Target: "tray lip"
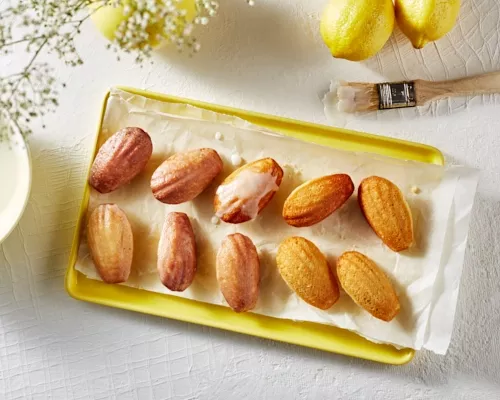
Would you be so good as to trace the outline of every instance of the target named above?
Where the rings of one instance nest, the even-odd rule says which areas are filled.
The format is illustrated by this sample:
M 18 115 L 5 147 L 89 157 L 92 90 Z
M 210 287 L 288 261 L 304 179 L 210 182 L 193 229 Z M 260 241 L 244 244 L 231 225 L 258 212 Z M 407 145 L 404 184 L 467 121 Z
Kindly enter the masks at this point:
M 444 165 L 444 158 L 441 152 L 436 148 L 428 145 L 392 138 L 327 126 L 270 115 L 183 98 L 124 86 L 113 87 L 130 93 L 165 102 L 188 104 L 203 108 L 238 116 L 246 115 L 253 119 L 261 119 L 289 125 L 300 126 L 313 130 L 326 130 L 335 132 L 339 135 L 347 135 L 353 139 L 360 138 L 381 143 L 389 143 L 395 146 L 404 146 L 428 152 L 432 157 L 426 162 L 440 165 Z M 89 157 L 87 174 L 84 186 L 84 195 L 81 202 L 65 277 L 65 289 L 72 298 L 97 304 L 131 310 L 193 323 L 201 323 L 193 320 L 186 315 L 173 315 L 165 313 L 140 310 L 130 304 L 112 304 L 117 302 L 110 299 L 94 297 L 90 294 L 81 293 L 78 288 L 78 279 L 79 275 L 86 278 L 74 268 L 80 242 L 80 234 L 90 195 L 88 180 L 92 163 L 96 153 L 99 135 L 104 118 L 108 100 L 111 94 L 111 89 L 109 89 L 103 99 L 92 151 Z M 281 337 L 279 333 L 249 332 L 237 325 L 227 325 L 215 319 L 202 323 L 204 325 L 235 332 L 313 348 L 345 355 L 393 365 L 402 365 L 411 361 L 416 351 L 408 348 L 397 350 L 397 356 L 367 354 L 361 353 L 357 354 L 341 349 L 329 349 L 324 346 L 304 344 L 297 340 L 292 340 Z M 165 296 L 193 303 L 201 303 L 196 301 L 163 294 Z M 283 321 L 283 320 L 258 314 L 248 313 L 261 318 Z M 293 324 L 303 324 L 302 322 L 286 321 Z M 216 305 L 209 305 L 210 307 L 227 308 Z M 129 287 L 117 285 L 125 288 Z M 128 289 L 139 290 L 135 288 Z
M 290 125 L 300 126 L 315 130 L 328 131 L 332 133 L 341 134 L 353 138 L 361 138 L 370 141 L 413 148 L 428 152 L 432 157 L 426 163 L 444 166 L 445 160 L 443 153 L 437 148 L 433 146 L 425 144 L 397 138 L 374 134 L 337 127 L 325 125 L 268 114 L 231 107 L 167 94 L 139 89 L 127 86 L 115 86 L 112 89 L 117 89 L 159 101 L 165 101 L 184 104 L 193 105 L 199 108 L 203 108 L 211 110 L 225 110 L 225 112 L 217 111 L 224 114 L 235 115 L 241 118 L 240 115 L 245 115 L 253 119 L 260 119 L 271 120 Z M 111 93 L 111 88 L 106 94 L 106 102 Z
M 255 332 L 250 333 L 243 328 L 235 324 L 228 323 L 223 320 L 199 321 L 194 321 L 184 314 L 173 315 L 155 311 L 151 312 L 142 310 L 138 307 L 131 306 L 125 307 L 115 304 L 113 299 L 102 298 L 97 298 L 79 291 L 76 284 L 71 284 L 66 286 L 68 293 L 73 299 L 109 307 L 144 313 L 159 317 L 173 319 L 184 322 L 193 323 L 242 334 L 299 346 L 311 348 L 318 350 L 350 357 L 354 357 L 370 361 L 397 366 L 404 365 L 410 362 L 413 358 L 415 354 L 415 350 L 408 348 L 398 350 L 394 348 L 398 355 L 388 355 L 385 353 L 375 353 L 370 354 L 356 351 L 353 347 L 347 347 L 347 350 L 337 349 L 334 350 L 330 347 L 317 344 L 311 345 L 302 343 L 299 339 L 288 339 L 281 337 L 279 331 Z M 201 305 L 205 305 L 211 308 L 232 312 L 228 308 L 223 306 L 199 302 L 194 300 L 171 296 L 164 294 L 154 293 L 159 296 L 165 296 L 173 298 L 182 302 Z M 248 312 L 244 316 L 262 320 L 283 322 L 284 320 L 264 315 Z M 356 336 L 356 340 L 367 340 L 355 333 L 336 327 L 325 325 L 326 327 L 347 332 L 351 335 Z M 285 321 L 297 325 L 324 325 L 310 322 L 294 321 Z M 377 344 L 369 342 L 373 347 L 382 346 L 393 347 L 389 345 Z M 120 287 L 136 291 L 140 291 L 140 289 L 124 286 Z M 69 275 L 81 275 L 80 272 L 72 270 Z M 102 282 L 98 283 L 102 285 L 106 285 Z

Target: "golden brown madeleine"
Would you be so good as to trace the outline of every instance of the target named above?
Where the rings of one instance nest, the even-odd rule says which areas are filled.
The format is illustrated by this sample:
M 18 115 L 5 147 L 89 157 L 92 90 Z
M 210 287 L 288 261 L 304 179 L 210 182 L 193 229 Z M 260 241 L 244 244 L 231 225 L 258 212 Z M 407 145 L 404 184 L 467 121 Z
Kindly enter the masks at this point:
M 313 306 L 323 310 L 329 309 L 339 298 L 339 288 L 328 263 L 325 257 L 317 247 L 310 241 L 302 237 L 291 237 L 284 240 L 279 246 L 276 258 L 278 269 L 281 275 L 290 288 L 298 294 L 304 301 Z
M 137 127 L 128 127 L 119 131 L 113 135 L 102 145 L 97 154 L 91 168 L 89 180 L 90 185 L 101 193 L 109 193 L 128 183 L 144 169 L 150 158 L 153 150 L 151 138 L 145 131 Z
M 222 170 L 223 164 L 219 155 L 215 150 L 208 148 L 202 148 L 175 154 L 170 157 L 159 166 L 152 175 L 151 182 L 151 187 L 154 197 L 165 204 L 178 204 L 192 200 L 204 191 Z
M 248 311 L 254 308 L 257 302 L 259 293 L 260 269 L 260 264 L 257 251 L 251 239 L 241 234 L 238 233 L 227 236 L 222 242 L 217 255 L 216 269 L 217 277 L 222 294 L 231 308 L 237 312 L 243 312 Z
M 375 232 L 389 248 L 396 252 L 402 251 L 408 249 L 414 241 L 413 224 L 411 211 L 402 193 L 398 187 L 387 179 L 375 176 L 363 179 L 358 190 L 358 200 L 362 211 L 367 221 Z
M 344 173 L 320 177 L 306 182 L 294 189 L 285 201 L 283 209 L 283 217 L 289 225 L 297 227 L 307 227 L 318 223 L 326 218 L 343 205 L 347 201 L 354 191 L 354 185 L 350 177 Z
M 197 267 L 196 243 L 194 233 L 188 216 L 184 213 L 176 212 L 168 213 L 163 226 L 158 247 L 158 256 L 157 267 L 160 279 L 163 285 L 173 291 L 183 291 L 189 287 L 194 279 Z
M 400 303 L 391 282 L 384 272 L 371 260 L 363 254 L 353 251 L 342 253 L 337 263 L 337 275 L 341 285 L 348 295 L 360 306 L 366 310 L 375 317 L 384 321 L 390 321 L 400 312 Z
M 130 224 L 124 212 L 116 204 L 104 204 L 97 207 L 92 213 L 89 219 L 87 229 L 87 238 L 91 256 L 98 272 L 103 281 L 107 283 L 121 283 L 126 281 L 130 274 L 133 256 L 133 236 Z
M 283 171 L 276 161 L 271 158 L 265 158 L 247 164 L 239 168 L 226 178 L 218 188 L 216 194 L 214 201 L 214 206 L 216 215 L 225 222 L 235 224 L 245 222 L 254 219 L 270 201 L 281 184 L 283 176 Z

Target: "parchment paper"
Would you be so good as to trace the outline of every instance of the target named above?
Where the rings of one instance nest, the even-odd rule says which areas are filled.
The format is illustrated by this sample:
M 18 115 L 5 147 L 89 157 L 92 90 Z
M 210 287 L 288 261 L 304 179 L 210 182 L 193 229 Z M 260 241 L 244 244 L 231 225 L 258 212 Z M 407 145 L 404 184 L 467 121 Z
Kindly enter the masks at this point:
M 288 138 L 268 132 L 240 119 L 180 104 L 163 103 L 114 89 L 109 99 L 99 142 L 99 146 L 112 134 L 125 126 L 140 126 L 152 136 L 154 150 L 153 156 L 144 172 L 130 184 L 112 193 L 104 195 L 92 190 L 90 198 L 89 213 L 100 203 L 114 202 L 125 211 L 131 223 L 134 235 L 134 252 L 133 271 L 126 285 L 227 306 L 219 290 L 215 275 L 215 256 L 220 242 L 228 233 L 239 232 L 248 235 L 258 248 L 261 264 L 260 298 L 254 312 L 275 317 L 331 324 L 354 331 L 374 341 L 390 343 L 398 347 L 425 348 L 444 355 L 449 343 L 453 322 L 453 312 L 442 304 L 452 302 L 457 293 L 463 259 L 458 252 L 465 244 L 477 177 L 476 172 L 463 168 L 447 169 L 437 166 L 361 153 L 345 152 Z M 280 241 L 291 235 L 300 235 L 312 240 L 324 253 L 332 266 L 343 251 L 355 249 L 373 259 L 391 278 L 401 302 L 401 313 L 390 323 L 379 321 L 357 306 L 345 293 L 329 311 L 322 311 L 306 304 L 289 289 L 277 272 L 274 258 Z M 282 206 L 287 196 L 296 186 L 309 179 L 332 173 L 348 173 L 357 186 L 362 179 L 371 175 L 383 176 L 397 184 L 404 193 L 411 207 L 414 219 L 416 243 L 410 250 L 399 254 L 388 249 L 373 232 L 361 215 L 355 193 L 343 207 L 321 223 L 309 228 L 294 228 L 287 225 L 281 217 Z M 213 198 L 217 185 L 236 168 L 231 161 L 231 155 L 239 155 L 245 163 L 264 157 L 273 157 L 284 169 L 284 180 L 276 196 L 256 220 L 240 225 L 213 222 Z M 162 204 L 152 196 L 149 183 L 153 171 L 169 156 L 177 152 L 201 147 L 212 147 L 220 153 L 225 165 L 223 173 L 204 193 L 191 202 L 175 206 Z M 164 218 L 170 211 L 182 211 L 190 216 L 196 236 L 199 252 L 197 275 L 191 287 L 182 293 L 171 292 L 160 283 L 156 271 L 156 251 Z M 76 269 L 93 279 L 99 279 L 88 252 L 85 232 L 83 232 Z M 454 198 L 460 193 L 460 201 Z

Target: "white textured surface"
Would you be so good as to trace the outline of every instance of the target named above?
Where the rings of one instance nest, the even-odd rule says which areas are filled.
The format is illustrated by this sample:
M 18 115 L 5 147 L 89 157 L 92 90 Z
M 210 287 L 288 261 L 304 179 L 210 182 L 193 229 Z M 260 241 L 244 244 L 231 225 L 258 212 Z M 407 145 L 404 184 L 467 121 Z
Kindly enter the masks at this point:
M 82 303 L 68 298 L 63 287 L 63 278 L 100 104 L 104 92 L 110 85 L 125 84 L 238 107 L 322 123 L 326 122 L 319 97 L 332 78 L 361 79 L 371 74 L 391 80 L 416 77 L 442 79 L 495 70 L 500 66 L 500 5 L 497 0 L 464 0 L 459 24 L 449 36 L 417 53 L 398 32 L 378 57 L 358 65 L 330 58 L 317 33 L 317 15 L 324 1 L 262 0 L 252 9 L 235 0 L 222 0 L 221 16 L 201 32 L 204 48 L 194 59 L 166 52 L 142 69 L 124 60 L 119 63 L 104 48 L 105 43 L 88 24 L 79 44 L 87 63 L 79 69 L 59 68 L 59 77 L 68 83 L 58 114 L 45 119 L 47 131 L 38 130 L 31 140 L 34 168 L 32 198 L 20 225 L 0 248 L 0 399 L 121 399 L 176 398 L 228 399 L 239 398 L 286 399 L 353 398 L 397 399 L 410 398 L 491 399 L 500 397 L 500 265 L 500 129 L 499 96 L 489 96 L 440 102 L 423 110 L 353 118 L 338 124 L 435 145 L 445 153 L 449 162 L 483 168 L 471 229 L 454 334 L 448 355 L 441 357 L 421 351 L 407 367 L 390 367 L 196 326 Z M 22 59 L 21 54 L 6 62 L 11 69 Z

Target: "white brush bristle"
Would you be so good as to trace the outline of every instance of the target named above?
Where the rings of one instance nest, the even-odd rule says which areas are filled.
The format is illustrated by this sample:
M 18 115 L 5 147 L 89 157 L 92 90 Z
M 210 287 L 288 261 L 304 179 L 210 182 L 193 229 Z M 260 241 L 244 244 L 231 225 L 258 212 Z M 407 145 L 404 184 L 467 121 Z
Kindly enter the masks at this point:
M 343 86 L 342 81 L 337 90 L 337 96 L 338 102 L 337 107 L 339 111 L 343 112 L 347 112 L 351 113 L 356 111 L 356 105 L 355 101 L 356 95 L 356 89 L 350 86 Z
M 375 84 L 348 82 L 341 81 L 337 88 L 337 96 L 338 104 L 337 106 L 339 111 L 353 113 L 353 112 L 366 111 L 378 109 L 379 103 L 377 90 Z

